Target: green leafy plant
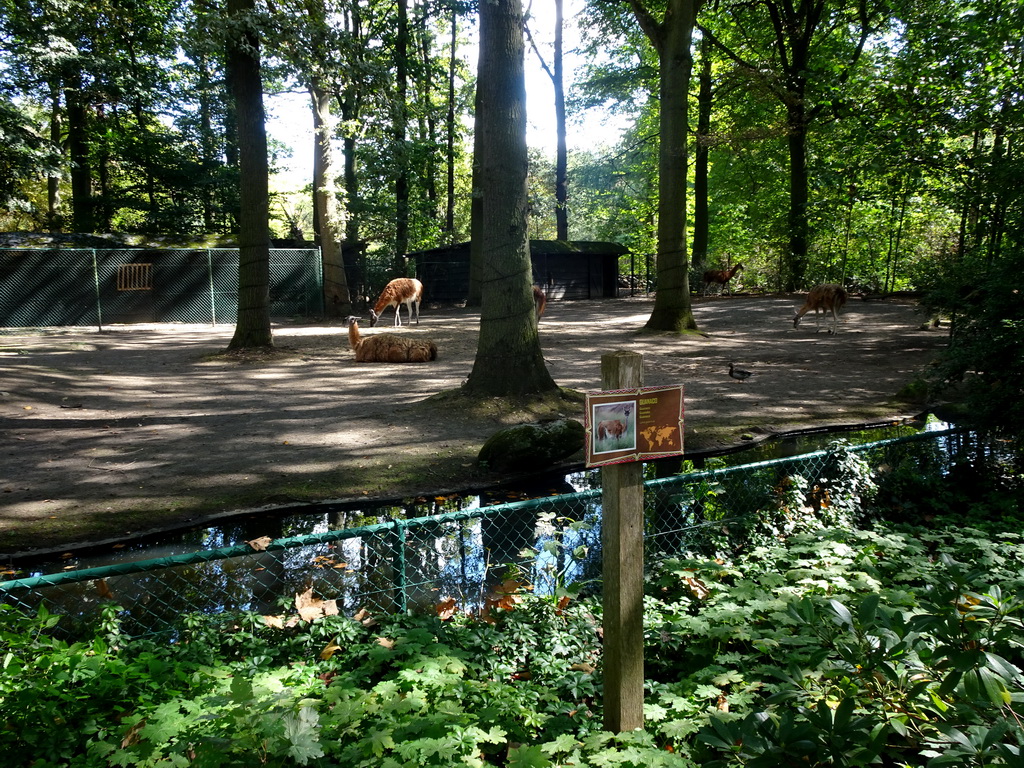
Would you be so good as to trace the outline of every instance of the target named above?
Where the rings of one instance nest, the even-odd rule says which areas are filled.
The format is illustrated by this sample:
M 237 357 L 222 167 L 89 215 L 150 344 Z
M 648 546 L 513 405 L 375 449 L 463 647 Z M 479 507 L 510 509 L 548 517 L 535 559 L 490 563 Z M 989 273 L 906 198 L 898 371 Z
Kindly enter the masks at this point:
M 871 479 L 839 452 L 836 461 L 775 500 L 804 506 L 812 487 L 826 489 L 840 526 L 826 526 L 819 515 L 754 535 L 735 529 L 743 545 L 652 563 L 644 605 L 646 690 L 644 730 L 622 735 L 604 732 L 600 603 L 562 593 L 538 598 L 516 583 L 495 594 L 486 612 L 465 610 L 448 600 L 435 616 L 322 616 L 313 622 L 286 613 L 184 617 L 174 642 L 129 639 L 121 632 L 118 607 L 109 607 L 90 638 L 57 639 L 60 621 L 45 611 L 27 618 L 4 606 L 0 626 L 0 742 L 10 765 L 36 768 L 177 765 L 216 766 L 664 766 L 713 768 L 784 765 L 928 767 L 1021 765 L 1024 646 L 1024 536 L 989 519 L 984 530 L 963 525 L 847 524 L 866 517 L 837 497 L 871 498 Z M 566 562 L 579 556 L 557 534 L 588 534 L 552 517 L 551 541 L 562 545 Z M 762 499 L 773 498 L 772 476 L 764 474 Z

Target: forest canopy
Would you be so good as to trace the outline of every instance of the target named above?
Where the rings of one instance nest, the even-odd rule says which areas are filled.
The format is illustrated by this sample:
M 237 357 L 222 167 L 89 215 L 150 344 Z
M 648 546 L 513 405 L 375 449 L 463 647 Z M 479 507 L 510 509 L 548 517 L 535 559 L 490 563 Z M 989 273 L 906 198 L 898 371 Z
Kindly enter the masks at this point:
M 333 0 L 260 2 L 241 22 L 223 4 L 185 0 L 137 3 L 0 0 L 0 230 L 226 237 L 238 233 L 238 135 L 226 63 L 227 39 L 244 23 L 260 38 L 265 95 L 304 93 L 330 113 L 319 126 L 339 150 L 331 181 L 346 242 L 363 242 L 372 284 L 394 272 L 405 253 L 469 239 L 477 8 L 460 0 L 423 1 Z M 1020 245 L 1021 48 L 1018 44 L 1022 3 L 819 0 L 798 5 L 725 0 L 696 6 L 689 116 L 686 224 L 692 272 L 744 263 L 744 289 L 802 289 L 829 280 L 868 292 L 913 288 L 943 264 L 997 260 Z M 560 29 L 582 67 L 572 68 L 564 88 L 567 131 L 584 135 L 595 116 L 612 113 L 629 125 L 614 146 L 575 141 L 563 164 L 535 150 L 529 167 L 530 238 L 555 238 L 557 210 L 565 210 L 569 239 L 618 241 L 650 265 L 655 257 L 658 209 L 659 59 L 632 11 L 641 6 L 653 16 L 666 13 L 661 1 L 568 0 Z M 311 239 L 318 226 L 310 186 L 305 193 L 271 193 L 272 234 Z M 536 57 L 554 80 L 563 56 L 550 15 L 526 11 L 527 57 Z M 270 145 L 271 176 L 288 151 L 313 155 L 314 147 Z

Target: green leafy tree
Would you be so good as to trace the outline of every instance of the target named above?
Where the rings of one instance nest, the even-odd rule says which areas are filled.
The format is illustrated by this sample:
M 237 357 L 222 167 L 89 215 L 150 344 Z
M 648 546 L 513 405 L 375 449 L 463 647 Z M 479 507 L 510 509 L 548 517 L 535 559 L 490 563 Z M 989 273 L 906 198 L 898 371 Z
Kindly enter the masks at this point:
M 568 240 L 568 187 L 567 174 L 568 162 L 563 45 L 564 17 L 563 0 L 555 0 L 555 22 L 553 48 L 550 65 L 535 42 L 528 23 L 527 30 L 531 45 L 539 60 L 542 67 L 552 82 L 554 90 L 554 103 L 556 142 L 556 154 L 553 186 L 554 190 L 555 240 Z
M 755 3 L 723 4 L 712 17 L 702 21 L 701 30 L 754 85 L 755 89 L 771 95 L 784 110 L 789 182 L 788 245 L 782 278 L 784 289 L 794 290 L 802 286 L 806 274 L 810 234 L 808 220 L 810 185 L 808 138 L 809 129 L 814 122 L 833 115 L 833 107 L 844 98 L 843 88 L 856 66 L 869 36 L 874 30 L 879 13 L 868 0 L 813 0 L 797 4 L 762 0 Z
M 13 211 L 19 209 L 34 216 L 37 221 L 43 219 L 33 209 L 32 199 L 26 189 L 49 173 L 59 173 L 59 155 L 30 115 L 9 102 L 0 102 L 0 207 Z
M 49 143 L 63 153 L 61 173 L 49 173 L 47 224 L 56 230 L 67 220 L 76 231 L 209 231 L 226 206 L 215 192 L 224 185 L 223 163 L 208 131 L 198 137 L 190 130 L 200 124 L 211 125 L 215 109 L 207 98 L 215 90 L 222 105 L 224 92 L 211 84 L 223 80 L 222 63 L 201 55 L 208 50 L 196 46 L 192 28 L 204 25 L 210 14 L 201 2 L 189 6 L 190 14 L 180 14 L 180 3 L 174 0 L 142 4 L 33 1 L 25 3 L 6 2 L 0 11 L 0 53 L 4 58 L 0 82 L 33 109 L 49 112 Z M 199 64 L 190 72 L 190 55 L 202 63 L 203 75 L 192 78 Z M 205 101 L 194 111 L 193 86 Z M 70 200 L 70 216 L 65 216 L 64 200 Z M 202 30 L 206 41 L 213 39 L 208 29 Z
M 899 116 L 904 132 L 901 138 L 907 168 L 928 174 L 933 198 L 956 212 L 959 221 L 954 250 L 962 255 L 981 246 L 993 259 L 1005 248 L 1020 244 L 1019 224 L 1024 200 L 1020 183 L 1019 138 L 1024 119 L 1019 103 L 1024 53 L 1019 45 L 1021 9 L 1017 3 L 998 3 L 982 8 L 959 0 L 949 3 L 913 2 L 899 8 L 906 28 L 888 68 L 887 110 Z
M 1024 444 L 1024 297 L 1019 289 L 1019 276 L 1024 268 L 1024 249 L 1018 246 L 994 263 L 985 258 L 985 248 L 979 248 L 960 259 L 937 265 L 931 275 L 920 280 L 927 289 L 925 303 L 932 311 L 951 318 L 952 326 L 950 344 L 940 357 L 934 375 L 946 395 L 959 405 L 960 418 L 979 424 Z
M 659 184 L 658 207 L 657 286 L 654 309 L 645 326 L 646 330 L 678 332 L 696 330 L 690 299 L 686 236 L 687 184 L 680 181 L 688 179 L 689 92 L 692 69 L 691 41 L 700 0 L 668 0 L 660 19 L 652 11 L 653 3 L 630 0 L 629 5 L 659 57 Z
M 307 0 L 303 2 L 275 7 L 276 46 L 291 65 L 293 73 L 310 95 L 314 133 L 312 183 L 316 239 L 321 251 L 325 311 L 329 316 L 342 317 L 352 314 L 352 306 L 342 250 L 345 214 L 341 197 L 336 186 L 337 178 L 335 158 L 332 143 L 336 135 L 335 97 L 346 84 L 346 58 L 352 54 L 353 35 L 333 22 L 343 14 L 343 10 L 324 0 Z

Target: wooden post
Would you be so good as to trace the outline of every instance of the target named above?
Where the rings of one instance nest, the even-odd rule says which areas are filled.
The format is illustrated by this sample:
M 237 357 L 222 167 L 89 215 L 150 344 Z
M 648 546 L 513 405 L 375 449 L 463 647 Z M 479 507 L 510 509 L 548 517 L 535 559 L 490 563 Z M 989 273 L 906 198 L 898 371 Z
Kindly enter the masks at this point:
M 643 502 L 642 463 L 633 462 L 602 467 L 603 517 L 602 527 L 604 632 L 604 728 L 614 733 L 643 728 L 643 687 L 644 681 L 643 642 Z M 642 386 L 643 356 L 618 350 L 602 356 L 602 385 L 605 390 L 631 389 Z

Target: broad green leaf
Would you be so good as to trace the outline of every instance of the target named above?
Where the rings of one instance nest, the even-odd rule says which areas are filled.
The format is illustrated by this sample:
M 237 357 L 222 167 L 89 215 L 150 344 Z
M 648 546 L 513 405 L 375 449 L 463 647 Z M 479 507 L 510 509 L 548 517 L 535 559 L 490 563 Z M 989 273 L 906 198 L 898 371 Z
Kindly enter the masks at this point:
M 569 733 L 563 733 L 553 740 L 541 745 L 542 750 L 548 755 L 554 755 L 559 753 L 568 752 L 576 748 L 581 743 Z M 500 742 L 491 742 L 495 744 Z
M 996 675 L 988 668 L 980 668 L 978 672 L 988 699 L 991 703 L 997 706 L 1003 706 L 1010 703 L 1010 695 L 1002 679 Z
M 841 623 L 851 628 L 853 627 L 853 618 L 851 613 L 847 607 L 837 600 L 829 600 L 829 604 Z
M 872 592 L 863 598 L 858 606 L 857 613 L 858 620 L 862 626 L 873 622 L 877 613 L 881 597 L 878 592 Z
M 509 759 L 506 765 L 510 768 L 549 768 L 552 764 L 550 760 L 544 755 L 544 751 L 541 746 L 529 746 L 525 745 L 510 750 L 509 755 Z

